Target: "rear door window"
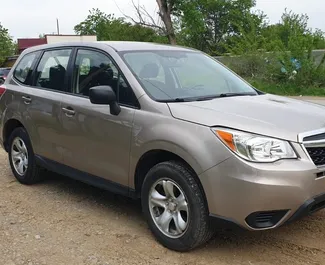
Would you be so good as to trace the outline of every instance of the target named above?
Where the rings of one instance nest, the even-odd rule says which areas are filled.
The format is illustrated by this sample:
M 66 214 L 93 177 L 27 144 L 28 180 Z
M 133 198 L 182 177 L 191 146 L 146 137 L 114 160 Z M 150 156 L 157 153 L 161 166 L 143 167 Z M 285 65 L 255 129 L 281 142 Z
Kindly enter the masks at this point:
M 19 62 L 17 66 L 14 71 L 14 78 L 24 84 L 29 84 L 31 75 L 33 70 L 33 67 L 39 54 L 39 52 L 33 52 L 35 53 L 30 53 L 24 56 Z
M 36 75 L 36 86 L 39 87 L 61 91 L 66 91 L 66 86 L 65 81 L 67 69 L 68 64 L 72 49 L 61 49 L 59 50 L 45 51 L 43 55 L 37 68 Z

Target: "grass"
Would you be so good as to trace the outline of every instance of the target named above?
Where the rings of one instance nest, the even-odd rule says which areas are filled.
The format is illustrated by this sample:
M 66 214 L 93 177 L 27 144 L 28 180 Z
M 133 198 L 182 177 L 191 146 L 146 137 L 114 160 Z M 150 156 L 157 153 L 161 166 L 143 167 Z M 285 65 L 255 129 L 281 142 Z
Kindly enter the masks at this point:
M 273 94 L 287 96 L 301 96 L 299 95 L 306 96 L 325 96 L 325 87 L 301 87 L 294 84 L 276 84 L 271 82 L 269 83 L 264 81 L 256 80 L 252 79 L 254 80 L 248 80 L 252 85 L 263 92 Z

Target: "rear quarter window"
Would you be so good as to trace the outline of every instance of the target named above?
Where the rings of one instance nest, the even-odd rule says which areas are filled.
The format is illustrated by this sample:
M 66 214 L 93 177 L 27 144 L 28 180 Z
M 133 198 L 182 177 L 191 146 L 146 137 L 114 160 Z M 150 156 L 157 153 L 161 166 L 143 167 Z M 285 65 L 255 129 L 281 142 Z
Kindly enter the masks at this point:
M 35 62 L 38 55 L 38 53 L 36 52 L 25 55 L 21 60 L 20 60 L 15 69 L 13 74 L 16 79 L 22 83 L 27 84 L 28 82 L 28 80 L 31 75 L 33 68 Z

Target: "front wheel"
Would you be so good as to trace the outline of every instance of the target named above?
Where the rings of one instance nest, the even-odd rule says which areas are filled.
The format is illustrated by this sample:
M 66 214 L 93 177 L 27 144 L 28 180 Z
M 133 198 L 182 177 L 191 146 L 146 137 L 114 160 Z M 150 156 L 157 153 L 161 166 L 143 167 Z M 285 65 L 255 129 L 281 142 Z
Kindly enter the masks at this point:
M 193 172 L 181 163 L 176 162 L 163 162 L 153 167 L 148 173 L 144 181 L 141 194 L 143 211 L 151 230 L 159 242 L 167 248 L 178 251 L 188 251 L 204 243 L 209 240 L 212 234 L 209 222 L 208 209 L 206 204 L 204 195 Z

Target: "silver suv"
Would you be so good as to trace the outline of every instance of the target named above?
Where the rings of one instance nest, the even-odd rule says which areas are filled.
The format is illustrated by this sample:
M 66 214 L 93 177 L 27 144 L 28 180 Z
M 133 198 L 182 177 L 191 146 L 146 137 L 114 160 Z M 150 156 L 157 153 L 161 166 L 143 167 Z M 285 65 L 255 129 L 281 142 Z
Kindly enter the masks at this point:
M 211 237 L 215 221 L 234 225 L 249 230 L 262 230 L 275 228 L 325 207 L 325 107 L 260 92 L 212 58 L 196 50 L 147 43 L 125 42 L 96 42 L 92 43 L 73 43 L 39 46 L 25 50 L 10 72 L 6 81 L 0 88 L 0 141 L 9 155 L 9 161 L 14 175 L 22 184 L 32 184 L 44 178 L 43 169 L 53 171 L 107 190 L 135 198 L 141 198 L 143 211 L 151 230 L 160 243 L 173 250 L 182 251 L 189 250 L 207 241 Z

